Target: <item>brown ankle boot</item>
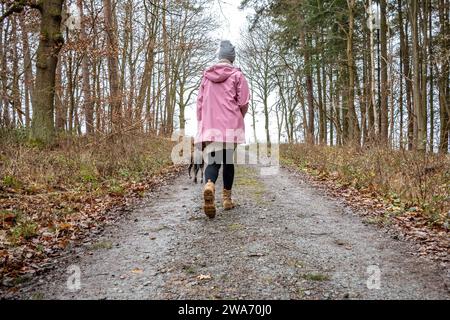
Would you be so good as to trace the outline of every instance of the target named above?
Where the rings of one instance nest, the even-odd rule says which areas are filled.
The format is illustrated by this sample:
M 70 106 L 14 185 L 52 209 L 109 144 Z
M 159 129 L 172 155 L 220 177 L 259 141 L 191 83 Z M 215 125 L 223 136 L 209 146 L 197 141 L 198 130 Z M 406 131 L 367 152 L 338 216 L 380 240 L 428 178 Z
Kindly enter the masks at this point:
M 223 204 L 224 210 L 230 210 L 234 208 L 235 206 L 235 204 L 231 198 L 231 190 L 229 190 L 223 189 Z
M 205 186 L 203 191 L 204 203 L 203 210 L 204 208 L 204 213 L 210 218 L 214 218 L 216 213 L 215 200 L 215 187 L 214 183 L 209 180 L 208 179 L 208 183 Z

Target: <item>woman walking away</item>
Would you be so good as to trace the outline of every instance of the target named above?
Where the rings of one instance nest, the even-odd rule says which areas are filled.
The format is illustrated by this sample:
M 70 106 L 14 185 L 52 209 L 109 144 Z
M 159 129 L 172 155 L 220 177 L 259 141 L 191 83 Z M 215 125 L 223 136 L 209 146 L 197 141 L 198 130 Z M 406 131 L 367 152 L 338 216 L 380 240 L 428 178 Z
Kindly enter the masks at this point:
M 223 206 L 226 211 L 232 209 L 235 205 L 231 198 L 231 194 L 234 178 L 234 151 L 237 144 L 245 142 L 245 130 L 244 117 L 247 111 L 250 98 L 248 83 L 240 69 L 233 66 L 235 58 L 235 47 L 228 41 L 221 41 L 218 56 L 219 62 L 204 71 L 197 100 L 197 110 L 198 130 L 196 138 L 196 143 L 206 142 L 206 160 L 205 179 L 206 183 L 203 192 L 204 203 L 203 208 L 206 215 L 213 219 L 216 213 L 215 200 L 215 185 L 221 167 L 223 164 Z

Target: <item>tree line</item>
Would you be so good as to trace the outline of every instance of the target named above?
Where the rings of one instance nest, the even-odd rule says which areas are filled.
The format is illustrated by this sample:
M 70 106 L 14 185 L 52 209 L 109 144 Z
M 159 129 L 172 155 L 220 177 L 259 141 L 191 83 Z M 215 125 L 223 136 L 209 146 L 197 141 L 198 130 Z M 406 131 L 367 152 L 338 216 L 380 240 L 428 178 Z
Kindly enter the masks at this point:
M 249 110 L 252 118 L 253 136 L 257 141 L 256 122 L 261 116 L 264 120 L 265 138 L 269 143 L 274 134 L 271 129 L 275 123 L 278 141 L 336 145 L 355 144 L 361 146 L 380 144 L 394 148 L 448 153 L 450 129 L 449 80 L 450 29 L 449 24 L 449 0 L 243 0 L 240 6 L 253 9 L 249 30 L 242 33 L 238 62 L 244 70 L 252 89 L 252 99 Z M 194 103 L 202 70 L 213 61 L 215 44 L 210 34 L 217 27 L 210 0 L 162 0 L 158 1 L 116 0 L 1 0 L 0 8 L 0 128 L 28 128 L 32 139 L 47 143 L 60 133 L 75 135 L 111 134 L 133 130 L 169 136 L 176 128 L 184 129 L 186 120 L 185 110 L 190 103 Z
M 172 133 L 175 123 L 184 128 L 186 107 L 194 99 L 202 71 L 213 58 L 211 48 L 215 46 L 209 34 L 217 27 L 212 16 L 207 12 L 210 1 L 204 0 L 148 1 L 126 0 L 122 1 L 106 0 L 2 0 L 0 4 L 0 128 L 27 128 L 33 140 L 49 143 L 59 134 L 82 135 L 123 133 L 132 130 L 167 135 Z
M 266 139 L 270 140 L 269 123 L 275 120 L 279 138 L 290 142 L 303 141 L 310 143 L 337 145 L 354 144 L 362 146 L 380 144 L 394 148 L 449 153 L 450 116 L 449 91 L 449 56 L 450 49 L 449 0 L 285 0 L 266 1 L 244 0 L 240 6 L 254 9 L 250 30 L 243 41 L 244 60 L 243 65 L 252 82 L 255 101 L 250 109 L 254 115 L 261 113 L 265 120 Z M 276 99 L 269 99 L 275 92 Z

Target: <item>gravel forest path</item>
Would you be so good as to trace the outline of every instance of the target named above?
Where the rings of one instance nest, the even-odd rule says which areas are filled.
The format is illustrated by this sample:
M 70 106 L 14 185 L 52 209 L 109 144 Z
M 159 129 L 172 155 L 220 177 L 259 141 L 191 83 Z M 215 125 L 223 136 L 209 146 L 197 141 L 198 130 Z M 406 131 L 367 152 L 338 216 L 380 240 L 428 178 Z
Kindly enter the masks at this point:
M 220 197 L 215 198 L 219 206 L 217 217 L 211 221 L 201 212 L 201 184 L 194 185 L 184 172 L 174 181 L 170 181 L 158 191 L 150 193 L 118 224 L 107 228 L 98 241 L 79 248 L 72 258 L 23 287 L 18 294 L 23 298 L 38 299 L 449 299 L 449 273 L 440 266 L 411 254 L 413 248 L 411 244 L 394 239 L 381 229 L 363 221 L 361 217 L 335 199 L 328 197 L 301 178 L 281 168 L 277 175 L 264 176 L 259 174 L 260 166 L 239 166 L 237 172 L 233 194 L 239 206 L 232 211 L 224 212 L 220 207 Z M 67 284 L 68 276 L 67 269 L 71 264 L 80 270 L 80 289 L 75 291 L 69 290 Z M 219 178 L 217 189 L 220 196 L 221 183 Z

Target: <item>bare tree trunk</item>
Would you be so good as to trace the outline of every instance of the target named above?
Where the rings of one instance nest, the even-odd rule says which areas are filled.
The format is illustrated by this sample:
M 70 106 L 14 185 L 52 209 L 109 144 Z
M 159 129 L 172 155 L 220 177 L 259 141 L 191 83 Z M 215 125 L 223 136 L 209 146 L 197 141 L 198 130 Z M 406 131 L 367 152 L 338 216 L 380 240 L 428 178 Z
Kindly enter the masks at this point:
M 301 44 L 304 49 L 304 60 L 306 71 L 306 83 L 307 95 L 308 111 L 307 134 L 306 141 L 310 144 L 314 144 L 315 140 L 314 133 L 314 119 L 315 115 L 314 110 L 313 82 L 312 79 L 312 68 L 309 49 L 309 42 L 305 33 L 302 31 L 300 36 Z
M 334 146 L 334 120 L 333 122 L 335 104 L 334 103 L 334 92 L 333 87 L 334 83 L 333 80 L 333 72 L 334 71 L 330 70 L 329 75 L 329 82 L 330 102 L 330 113 L 329 117 L 330 121 L 330 146 Z
M 170 55 L 168 39 L 167 22 L 166 14 L 167 4 L 166 0 L 163 0 L 162 4 L 163 8 L 162 17 L 162 39 L 163 43 L 164 73 L 165 97 L 164 111 L 165 117 L 163 132 L 164 135 L 169 135 L 171 132 L 171 124 L 169 123 L 171 119 L 171 106 L 170 102 L 171 90 L 169 63 L 169 53 Z
M 359 133 L 358 138 L 359 136 L 359 145 L 364 145 L 367 134 L 367 127 L 366 123 L 367 113 L 366 103 L 365 101 L 366 97 L 363 92 L 364 84 L 364 78 L 361 82 L 357 72 L 355 72 L 355 86 L 356 96 L 358 97 L 360 109 L 361 119 L 360 123 L 356 115 L 356 125 Z M 356 65 L 353 66 L 354 70 L 357 70 Z
M 265 124 L 266 142 L 269 146 L 271 144 L 270 133 L 269 125 L 270 123 L 269 117 L 268 98 L 268 91 L 263 100 L 263 101 Z
M 19 21 L 21 29 L 22 41 L 22 45 L 24 65 L 24 84 L 25 118 L 25 124 L 28 129 L 31 124 L 30 112 L 31 108 L 31 102 L 33 99 L 33 81 L 32 66 L 30 50 L 27 29 L 26 30 L 25 17 L 23 13 L 19 17 Z
M 412 32 L 412 38 L 413 46 L 412 44 L 413 64 L 413 90 L 414 106 L 415 114 L 417 121 L 417 149 L 421 151 L 425 151 L 426 141 L 426 132 L 423 131 L 425 119 L 424 118 L 423 111 L 421 94 L 420 77 L 421 67 L 420 69 L 419 53 L 420 49 L 419 47 L 418 18 L 418 1 L 411 1 L 410 6 L 410 12 L 409 12 L 411 24 Z
M 2 48 L 1 55 L 1 59 L 0 63 L 1 63 L 0 77 L 2 90 L 1 98 L 1 103 L 3 107 L 3 110 L 0 109 L 0 118 L 3 122 L 3 126 L 8 127 L 10 126 L 9 99 L 8 101 L 8 78 L 7 76 L 9 71 L 8 67 L 7 58 L 7 51 L 5 47 L 8 42 L 8 37 L 10 24 L 8 19 L 4 32 L 4 35 L 0 34 L 2 38 L 0 43 Z
M 346 117 L 344 107 L 343 109 L 344 96 L 343 92 L 346 92 L 340 88 L 339 87 L 339 82 L 337 85 L 337 89 L 335 97 L 336 97 L 336 102 L 335 123 L 336 123 L 337 145 L 342 145 L 347 137 L 348 133 L 348 131 Z M 338 82 L 340 81 L 339 79 Z
M 63 93 L 61 80 L 62 76 L 62 66 L 63 62 L 60 56 L 58 62 L 55 77 L 55 117 L 56 131 L 60 132 L 64 131 L 66 124 L 66 115 L 67 107 L 65 103 L 64 105 L 62 99 L 63 97 Z
M 430 102 L 430 147 L 432 152 L 434 152 L 435 137 L 434 132 L 434 116 L 435 118 L 434 109 L 434 82 L 433 63 L 434 65 L 433 58 L 433 32 L 432 27 L 433 29 L 432 22 L 432 4 L 431 0 L 428 0 L 428 31 L 429 33 L 428 38 L 429 70 L 429 76 L 430 90 L 429 88 L 430 96 L 429 100 Z
M 340 123 L 342 124 L 341 129 L 342 127 L 340 138 L 341 136 L 341 141 L 340 141 L 342 145 L 348 143 L 350 139 L 350 128 L 349 108 L 348 104 L 349 100 L 348 94 L 350 89 L 346 88 L 340 87 L 341 102 L 339 111 L 340 111 L 338 114 L 341 119 Z M 343 73 L 347 78 L 344 80 L 348 81 L 348 72 L 344 71 Z
M 449 71 L 450 71 L 448 59 L 442 59 L 442 63 L 441 70 L 438 82 L 439 88 L 439 103 L 440 107 L 439 111 L 440 117 L 440 138 L 439 149 L 440 153 L 448 153 L 450 133 L 450 106 Z M 443 35 L 441 43 L 441 47 L 448 50 L 450 46 L 450 41 L 448 35 L 450 31 L 449 14 L 449 2 L 446 0 L 439 0 L 439 22 L 441 31 L 439 32 Z
M 157 16 L 159 7 L 152 6 L 151 11 L 146 7 L 146 16 L 145 14 L 146 28 L 149 28 L 148 35 L 147 44 L 145 54 L 145 60 L 144 71 L 137 95 L 136 99 L 135 114 L 135 121 L 141 121 L 144 105 L 146 101 L 150 101 L 148 96 L 153 92 L 151 83 L 152 83 L 153 72 L 154 64 L 154 53 L 156 41 L 156 36 L 157 20 L 155 16 Z M 150 129 L 151 117 L 150 110 L 150 103 L 146 103 L 149 108 L 147 108 L 146 115 L 148 125 L 148 129 Z M 150 21 L 148 20 L 150 15 Z
M 82 49 L 83 47 L 82 58 L 82 81 L 83 103 L 83 108 L 85 113 L 86 131 L 87 134 L 92 134 L 94 130 L 94 121 L 93 117 L 94 109 L 93 102 L 91 98 L 90 74 L 89 67 L 89 58 L 87 53 L 88 51 L 89 44 L 86 33 L 86 24 L 84 15 L 83 0 L 77 0 L 77 4 L 79 11 L 81 21 L 80 40 Z
M 103 132 L 102 122 L 103 118 L 102 111 L 102 100 L 101 96 L 102 94 L 101 85 L 101 81 L 102 59 L 98 57 L 93 57 L 92 63 L 93 77 L 94 81 L 93 86 L 93 90 L 95 117 L 95 129 L 99 132 Z M 97 37 L 94 37 L 93 45 L 94 49 L 98 49 L 98 42 Z
M 73 134 L 76 128 L 75 117 L 76 111 L 76 107 L 74 93 L 75 87 L 74 89 L 73 62 L 73 52 L 68 52 L 67 66 L 66 70 L 67 76 L 67 84 L 66 93 L 67 91 L 66 98 L 68 99 L 69 113 L 68 118 L 69 116 L 68 123 L 68 130 L 70 134 Z
M 375 137 L 375 120 L 376 116 L 375 95 L 375 75 L 374 60 L 375 62 L 374 53 L 374 43 L 373 30 L 369 29 L 370 58 L 369 64 L 368 85 L 369 96 L 368 101 L 368 140 L 372 142 Z M 369 18 L 371 22 L 373 19 L 372 4 L 372 0 L 368 0 L 367 7 L 369 10 Z
M 17 21 L 16 17 L 13 17 L 12 22 L 12 41 L 14 45 L 13 48 L 13 56 L 12 54 L 13 62 L 13 70 L 12 89 L 12 95 L 13 109 L 12 107 L 13 115 L 13 126 L 19 125 L 23 126 L 24 123 L 23 118 L 24 113 L 22 109 L 21 96 L 19 82 L 19 69 L 18 65 L 19 57 L 17 48 L 18 46 Z M 15 116 L 17 113 L 17 117 Z
M 399 66 L 400 70 L 399 75 L 399 117 L 400 117 L 399 122 L 400 129 L 399 142 L 399 146 L 401 150 L 404 149 L 404 90 L 404 59 L 405 49 L 404 38 L 403 19 L 402 4 L 402 0 L 398 0 L 398 11 L 397 9 L 399 19 L 400 39 L 400 53 Z
M 50 143 L 54 136 L 55 131 L 54 122 L 54 100 L 55 76 L 58 59 L 58 54 L 64 41 L 61 31 L 61 19 L 62 7 L 64 0 L 50 0 L 40 2 L 41 22 L 39 46 L 36 55 L 36 80 L 33 95 L 33 110 L 32 129 L 31 134 L 33 139 L 46 143 Z
M 322 104 L 323 112 L 323 124 L 322 122 L 324 138 L 323 142 L 326 146 L 327 142 L 328 131 L 327 126 L 327 84 L 326 67 L 324 63 L 323 62 L 322 69 L 322 85 L 323 105 Z
M 323 97 L 321 73 L 321 69 L 320 65 L 317 65 L 316 69 L 317 85 L 318 98 L 319 118 L 319 143 L 321 144 L 325 144 L 326 139 L 325 128 L 325 113 L 323 107 Z
M 427 12 L 428 8 L 427 3 L 430 0 L 421 0 L 418 9 L 419 19 L 419 23 L 421 27 L 421 34 L 422 43 L 420 47 L 419 58 L 421 70 L 420 75 L 420 86 L 422 102 L 422 109 L 421 109 L 423 121 L 422 122 L 422 132 L 424 132 L 424 138 L 425 150 L 428 144 L 427 138 L 428 134 L 427 122 L 427 118 L 428 95 L 427 87 L 428 83 L 428 60 L 427 51 L 429 46 L 428 31 L 427 32 L 428 24 L 428 16 Z M 420 6 L 422 9 L 422 14 L 420 14 Z
M 127 31 L 130 32 L 129 41 L 129 49 L 127 54 L 127 58 L 129 73 L 129 83 L 127 111 L 127 117 L 129 121 L 133 127 L 140 122 L 141 119 L 137 119 L 138 123 L 134 121 L 133 109 L 135 101 L 136 79 L 136 64 L 133 56 L 134 54 L 135 44 L 133 22 L 133 9 L 131 7 L 130 11 L 129 25 Z M 132 7 L 133 4 L 131 0 L 128 6 Z M 123 63 L 125 64 L 125 60 Z
M 148 42 L 145 65 L 144 67 L 144 71 L 136 100 L 135 122 L 141 119 L 145 101 L 145 99 L 149 91 L 153 67 L 153 54 L 154 46 L 153 39 L 150 39 Z
M 253 132 L 254 142 L 257 143 L 258 139 L 257 140 L 256 127 L 256 107 L 254 99 L 254 95 L 252 93 L 250 103 L 250 109 L 252 118 L 252 122 Z M 253 79 L 251 76 L 250 81 L 250 87 L 253 88 Z
M 381 141 L 386 145 L 388 141 L 388 103 L 389 89 L 388 82 L 388 72 L 387 65 L 388 61 L 387 46 L 387 21 L 386 17 L 387 11 L 387 4 L 386 0 L 380 0 L 381 18 L 380 42 L 381 46 L 381 111 L 381 124 L 380 133 Z
M 406 35 L 408 34 L 408 19 L 406 19 L 404 29 L 401 25 L 400 34 L 400 41 L 403 48 L 401 57 L 402 61 L 403 71 L 403 77 L 405 78 L 406 96 L 406 107 L 408 116 L 407 127 L 407 149 L 412 151 L 414 143 L 414 112 L 412 104 L 412 77 L 410 65 L 409 55 L 409 46 Z M 399 6 L 401 6 L 401 0 L 399 0 Z M 402 18 L 401 23 L 404 22 Z
M 116 31 L 114 27 L 114 19 L 111 0 L 103 0 L 104 8 L 105 31 L 106 35 L 108 51 L 108 57 L 107 59 L 108 63 L 109 83 L 110 93 L 111 119 L 112 131 L 121 131 L 122 119 L 121 102 L 122 98 L 119 85 L 119 72 L 118 49 Z
M 355 66 L 353 52 L 354 24 L 354 16 L 355 0 L 347 0 L 348 7 L 349 21 L 349 27 L 347 37 L 347 61 L 348 83 L 347 101 L 348 111 L 348 116 L 350 135 L 352 142 L 360 145 L 361 136 L 360 129 L 358 124 L 355 106 Z
M 7 43 L 5 42 L 7 41 L 3 41 L 3 28 L 4 24 L 0 24 L 0 66 L 1 64 L 0 73 L 0 128 L 4 128 L 5 124 L 2 116 L 5 108 L 6 108 L 3 97 L 5 96 L 3 88 L 3 75 L 5 74 L 6 70 L 5 70 L 3 62 L 4 58 L 4 42 Z M 4 9 L 2 5 L 2 15 Z

